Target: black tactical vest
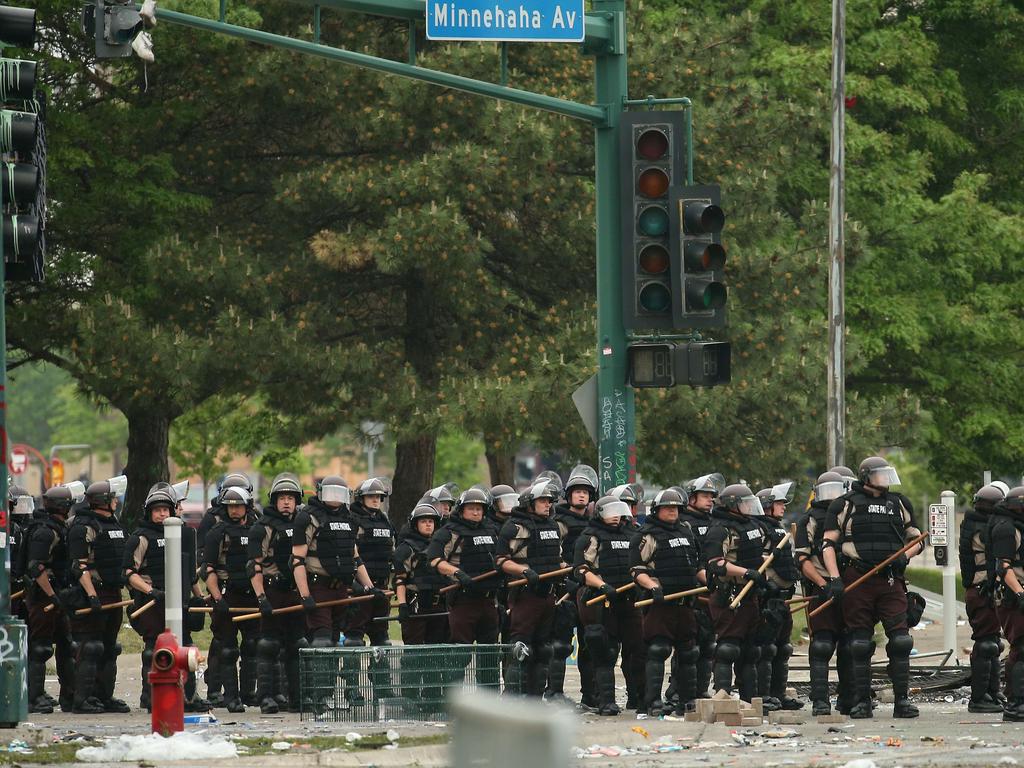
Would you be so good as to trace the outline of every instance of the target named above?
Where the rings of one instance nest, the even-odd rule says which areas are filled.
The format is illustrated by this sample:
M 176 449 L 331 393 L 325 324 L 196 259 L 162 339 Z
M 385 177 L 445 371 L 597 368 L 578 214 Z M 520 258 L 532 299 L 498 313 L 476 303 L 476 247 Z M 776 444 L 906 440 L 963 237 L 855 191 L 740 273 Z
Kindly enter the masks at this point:
M 540 575 L 559 569 L 561 561 L 561 543 L 559 529 L 556 522 L 550 518 L 541 519 L 532 515 L 515 513 L 513 517 L 514 523 L 523 527 L 529 532 L 529 539 L 527 545 L 527 557 L 525 561 L 519 559 L 515 551 L 511 552 L 512 558 L 521 564 L 525 564 Z
M 833 501 L 818 502 L 820 501 L 813 501 L 808 511 L 809 517 L 815 521 L 815 531 L 813 540 L 810 541 L 811 549 L 811 556 L 821 560 L 822 554 L 822 545 L 824 541 L 825 526 L 827 511 Z
M 292 539 L 294 531 L 294 518 L 286 518 L 274 509 L 268 509 L 261 520 L 262 524 L 272 531 L 269 544 L 270 555 L 278 570 L 281 579 L 286 583 L 290 583 L 292 579 L 291 561 L 292 547 Z
M 692 529 L 697 541 L 698 548 L 702 547 L 705 538 L 713 523 L 710 516 L 692 511 L 688 508 L 680 510 L 679 521 L 688 523 Z
M 573 563 L 576 542 L 582 532 L 586 529 L 590 522 L 587 517 L 578 515 L 570 511 L 568 505 L 560 504 L 556 507 L 554 518 L 556 522 L 564 526 L 566 530 L 562 543 L 561 557 L 564 562 Z
M 22 538 L 23 530 L 20 525 L 12 520 L 9 521 L 9 538 L 8 545 L 10 553 L 10 583 L 13 585 L 20 581 L 23 575 L 23 570 L 21 566 L 23 553 L 24 555 Z
M 1014 552 L 1011 562 L 1011 567 L 1019 568 L 1024 566 L 1024 518 L 1014 514 L 996 509 L 989 517 L 989 524 L 985 532 L 985 546 L 987 556 L 994 561 L 996 547 L 1002 552 L 1008 551 L 1012 548 Z M 1015 533 L 1020 534 L 1020 545 L 1015 542 Z
M 411 573 L 413 584 L 418 592 L 434 592 L 452 582 L 443 576 L 434 568 L 430 564 L 425 554 L 430 541 L 430 537 L 425 537 L 414 531 L 407 531 L 403 537 L 402 542 L 409 546 L 413 553 L 411 560 Z
M 147 547 L 143 563 L 139 569 L 139 574 L 150 577 L 152 586 L 157 589 L 164 589 L 165 575 L 164 571 L 165 553 L 165 542 L 162 525 L 158 526 L 142 522 L 137 530 L 138 535 L 147 540 Z
M 652 576 L 657 579 L 662 589 L 666 594 L 680 591 L 697 586 L 697 573 L 700 561 L 699 550 L 691 527 L 685 523 L 666 524 L 651 514 L 641 529 L 642 534 L 652 536 L 655 542 L 655 549 L 649 566 Z
M 472 577 L 495 569 L 494 559 L 496 547 L 496 537 L 492 528 L 488 525 L 467 523 L 461 519 L 452 519 L 447 524 L 456 540 L 454 551 L 458 551 L 458 568 Z M 496 576 L 492 579 L 481 580 L 480 585 L 485 589 L 493 589 L 499 584 Z
M 782 523 L 771 518 L 765 517 L 763 525 L 766 537 L 765 554 L 773 554 L 774 558 L 770 569 L 781 579 L 791 583 L 779 586 L 790 586 L 800 578 L 793 553 L 792 542 L 788 542 L 780 549 L 776 548 L 787 532 Z
M 236 522 L 228 519 L 216 525 L 222 530 L 222 536 L 225 541 L 223 566 L 229 583 L 246 586 L 250 584 L 247 568 L 248 559 L 248 547 L 251 525 L 247 517 L 240 522 Z
M 727 528 L 735 538 L 735 552 L 731 554 L 733 564 L 746 569 L 758 569 L 763 561 L 764 546 L 766 538 L 762 526 L 755 518 L 735 515 L 725 511 L 715 511 L 715 524 Z
M 119 521 L 112 515 L 108 517 L 101 517 L 90 511 L 76 516 L 75 524 L 89 526 L 97 533 L 92 544 L 92 561 L 90 568 L 96 572 L 105 588 L 115 588 L 123 586 L 123 575 L 122 571 L 123 557 L 126 540 L 125 532 Z
M 849 503 L 853 505 L 853 510 L 846 522 L 842 535 L 853 542 L 860 560 L 870 565 L 878 564 L 904 547 L 904 524 L 898 496 L 888 493 L 876 498 L 857 490 L 849 494 Z
M 53 573 L 51 582 L 55 588 L 59 589 L 69 585 L 69 556 L 67 546 L 67 526 L 47 515 L 35 521 L 24 538 L 24 547 L 32 547 L 32 540 L 40 528 L 46 528 L 49 535 L 57 537 L 57 543 L 49 550 L 45 553 L 40 553 L 41 557 L 46 558 L 39 561 Z
M 976 533 L 983 542 L 984 532 L 988 527 L 990 516 L 988 512 L 982 512 L 975 509 L 969 509 L 965 514 L 960 527 L 959 550 L 960 567 L 963 583 L 967 587 L 977 584 L 988 577 L 987 556 L 984 550 L 984 543 L 980 552 L 975 548 L 974 539 Z
M 348 583 L 353 579 L 355 573 L 356 523 L 353 517 L 342 507 L 334 510 L 322 505 L 309 507 L 308 513 L 314 525 L 315 556 L 330 576 Z M 380 583 L 370 574 L 375 584 Z
M 352 505 L 351 514 L 356 523 L 363 529 L 363 533 L 358 539 L 358 547 L 360 556 L 372 581 L 376 584 L 383 584 L 387 582 L 391 569 L 391 558 L 394 548 L 395 533 L 387 516 L 382 511 L 370 510 L 357 501 Z
M 631 581 L 629 548 L 630 532 L 620 527 L 612 528 L 596 521 L 586 529 L 585 533 L 593 537 L 598 543 L 597 562 L 597 573 L 605 583 L 617 588 Z

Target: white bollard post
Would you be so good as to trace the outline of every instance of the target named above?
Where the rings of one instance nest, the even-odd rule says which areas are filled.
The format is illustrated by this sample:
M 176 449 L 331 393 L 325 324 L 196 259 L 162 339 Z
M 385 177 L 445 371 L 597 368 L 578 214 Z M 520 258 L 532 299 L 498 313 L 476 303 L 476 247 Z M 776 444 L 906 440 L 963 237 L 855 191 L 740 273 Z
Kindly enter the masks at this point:
M 942 492 L 940 498 L 947 511 L 948 549 L 948 556 L 946 564 L 942 567 L 943 621 L 943 633 L 944 649 L 952 650 L 954 659 L 958 658 L 956 638 L 957 617 L 956 612 L 956 575 L 958 564 L 958 550 L 956 514 L 955 504 L 956 498 L 955 493 L 947 490 Z
M 172 631 L 180 643 L 183 637 L 182 552 L 182 532 L 183 522 L 179 517 L 169 516 L 163 522 L 165 545 L 164 559 L 165 605 L 165 626 Z

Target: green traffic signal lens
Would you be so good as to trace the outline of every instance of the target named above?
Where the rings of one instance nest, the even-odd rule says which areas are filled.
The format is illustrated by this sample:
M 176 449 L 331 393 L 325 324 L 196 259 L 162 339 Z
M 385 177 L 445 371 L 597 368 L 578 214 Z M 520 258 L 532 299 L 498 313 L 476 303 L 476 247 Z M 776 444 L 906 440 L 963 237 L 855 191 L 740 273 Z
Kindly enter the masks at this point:
M 639 294 L 639 303 L 641 308 L 647 312 L 652 313 L 663 313 L 668 311 L 671 306 L 671 296 L 668 288 L 661 283 L 651 282 L 642 287 Z
M 669 269 L 669 256 L 667 251 L 661 244 L 649 244 L 640 251 L 639 258 L 639 265 L 641 270 L 645 273 L 654 275 L 663 274 Z
M 637 187 L 640 193 L 647 198 L 654 199 L 664 197 L 668 190 L 669 186 L 669 178 L 664 169 L 653 167 L 646 169 L 640 173 L 637 182 Z
M 638 230 L 643 234 L 650 237 L 659 237 L 664 235 L 668 231 L 669 221 L 667 211 L 663 208 L 656 206 L 650 206 L 642 210 L 638 218 Z
M 662 130 L 655 128 L 648 128 L 641 133 L 636 141 L 636 149 L 638 157 L 648 160 L 657 160 L 663 157 L 667 154 L 669 147 L 669 143 L 668 138 Z

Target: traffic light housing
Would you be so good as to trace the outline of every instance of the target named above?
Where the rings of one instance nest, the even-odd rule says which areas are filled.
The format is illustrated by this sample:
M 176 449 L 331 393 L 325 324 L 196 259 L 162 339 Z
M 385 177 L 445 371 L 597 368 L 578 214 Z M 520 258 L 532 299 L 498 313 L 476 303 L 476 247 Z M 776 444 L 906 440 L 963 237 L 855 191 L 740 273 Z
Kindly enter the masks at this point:
M 82 17 L 82 28 L 84 33 L 95 39 L 95 54 L 98 59 L 130 57 L 133 53 L 132 43 L 144 28 L 144 20 L 131 0 L 96 0 L 84 7 Z
M 63 460 L 57 457 L 53 457 L 50 462 L 50 486 L 63 485 L 65 478 L 65 466 Z
M 3 58 L 0 62 L 0 76 L 4 85 L 0 113 L 0 154 L 4 155 L 0 168 L 0 201 L 2 208 L 0 215 L 0 237 L 4 261 L 4 276 L 7 281 L 42 281 L 45 250 L 44 228 L 46 203 L 45 186 L 45 101 L 36 87 L 37 62 Z M 27 48 L 33 46 L 36 26 L 35 10 L 0 5 L 0 45 L 16 45 Z
M 622 179 L 621 214 L 622 241 L 621 252 L 624 327 L 628 329 L 670 329 L 674 327 L 672 261 L 671 257 L 670 190 L 685 181 L 686 153 L 684 112 L 639 111 L 623 113 L 620 125 L 620 170 Z
M 640 342 L 630 344 L 628 348 L 628 383 L 635 388 L 668 388 L 679 384 L 697 387 L 704 387 L 730 383 L 731 379 L 731 346 L 728 342 L 692 341 L 683 343 L 663 342 Z
M 724 281 L 726 252 L 721 242 L 721 234 L 725 221 L 725 215 L 720 205 L 721 197 L 720 188 L 715 185 L 680 186 L 671 191 L 672 216 L 671 221 L 673 297 L 673 312 L 675 328 L 704 328 L 725 326 L 727 290 Z

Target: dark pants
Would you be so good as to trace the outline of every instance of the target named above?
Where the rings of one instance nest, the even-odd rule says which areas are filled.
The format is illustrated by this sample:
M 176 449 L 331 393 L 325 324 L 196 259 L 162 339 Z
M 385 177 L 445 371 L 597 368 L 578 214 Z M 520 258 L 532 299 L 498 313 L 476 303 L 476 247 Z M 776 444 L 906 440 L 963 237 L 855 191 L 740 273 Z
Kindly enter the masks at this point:
M 848 711 L 853 702 L 853 671 L 850 665 L 849 645 L 840 602 L 834 602 L 814 617 L 809 616 L 824 601 L 822 589 L 809 580 L 803 580 L 804 595 L 817 598 L 804 605 L 811 641 L 808 652 L 810 670 L 811 700 L 819 705 L 830 703 L 828 680 L 830 659 L 835 655 L 838 683 L 838 700 L 840 711 Z
M 451 641 L 456 644 L 493 644 L 497 642 L 498 628 L 498 618 L 493 595 L 475 596 L 457 592 L 448 597 L 449 624 Z
M 387 622 L 374 621 L 375 618 L 388 616 L 390 609 L 390 601 L 388 597 L 384 597 L 353 604 L 349 609 L 344 630 L 346 638 L 355 638 L 361 641 L 365 636 L 369 641 L 370 646 L 389 645 Z
M 400 622 L 401 627 L 403 645 L 440 644 L 446 641 L 448 633 L 448 617 L 444 616 L 430 618 L 412 618 Z M 415 614 L 424 615 L 444 612 L 446 608 L 443 596 L 434 592 L 419 594 L 415 602 Z
M 734 595 L 733 589 L 718 589 L 710 598 L 709 609 L 718 640 L 716 645 L 713 688 L 731 692 L 734 671 L 741 699 L 748 701 L 757 694 L 757 668 L 758 649 L 755 643 L 755 631 L 760 620 L 760 602 L 754 592 L 749 592 L 735 610 L 729 607 Z
M 529 655 L 522 659 L 509 661 L 506 681 L 514 690 L 539 697 L 544 691 L 552 649 L 551 642 L 555 613 L 555 598 L 553 594 L 538 595 L 525 588 L 513 589 L 509 596 L 510 614 L 509 640 L 513 645 L 520 643 L 527 646 Z
M 331 639 L 330 645 L 337 644 L 349 608 L 346 604 L 341 606 L 319 607 L 305 615 L 305 619 L 309 637 L 314 638 L 326 637 Z M 350 594 L 349 585 L 338 580 L 322 579 L 315 579 L 309 586 L 310 594 L 318 604 L 330 601 L 348 598 Z
M 894 631 L 908 631 L 907 618 L 907 610 L 908 606 L 905 581 L 897 578 L 890 583 L 889 578 L 877 573 L 864 581 L 859 587 L 844 594 L 842 598 L 842 616 L 845 626 L 851 630 L 872 630 L 877 622 L 881 622 L 886 635 L 891 635 Z M 850 584 L 863 575 L 862 571 L 850 566 L 843 573 L 843 583 Z
M 124 613 L 122 608 L 91 612 L 80 616 L 72 614 L 71 631 L 78 648 L 76 662 L 75 704 L 80 704 L 91 696 L 105 702 L 112 699 L 116 680 L 116 664 L 120 649 L 117 639 L 123 620 Z M 106 604 L 122 601 L 122 594 L 119 588 L 101 588 L 96 590 L 101 603 Z
M 577 598 L 580 621 L 584 628 L 583 642 L 589 645 L 601 705 L 614 704 L 614 698 L 608 702 L 609 693 L 614 697 L 614 666 L 621 648 L 623 673 L 626 680 L 643 680 L 645 658 L 642 631 L 642 618 L 632 599 L 627 600 L 621 595 L 608 602 L 608 607 L 603 601 L 588 607 L 585 602 L 599 594 L 591 589 L 580 589 Z M 634 689 L 633 696 L 642 698 L 640 692 Z
M 61 609 L 55 608 L 45 611 L 52 603 L 37 585 L 33 584 L 27 590 L 26 608 L 28 615 L 29 653 L 29 699 L 31 705 L 34 699 L 44 693 L 46 661 L 54 654 L 60 691 L 59 698 L 65 705 L 71 702 L 74 691 L 74 656 L 68 617 Z M 31 668 L 36 661 L 40 668 Z
M 992 597 L 981 595 L 977 587 L 973 586 L 965 589 L 965 604 L 968 620 L 972 629 L 972 639 L 976 640 L 986 637 L 999 637 L 1002 628 Z

